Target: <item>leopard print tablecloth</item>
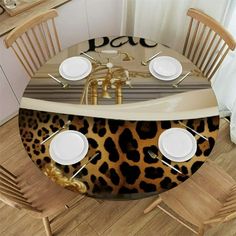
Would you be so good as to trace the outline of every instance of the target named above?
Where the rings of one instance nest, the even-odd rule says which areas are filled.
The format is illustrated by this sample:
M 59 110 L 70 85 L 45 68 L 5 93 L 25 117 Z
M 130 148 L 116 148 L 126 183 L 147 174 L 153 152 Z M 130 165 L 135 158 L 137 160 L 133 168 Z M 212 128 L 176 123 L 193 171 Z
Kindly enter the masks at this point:
M 90 196 L 105 198 L 123 199 L 138 198 L 160 193 L 176 186 L 187 179 L 200 168 L 210 154 L 214 146 L 217 137 L 219 126 L 219 116 L 181 121 L 210 139 L 207 141 L 193 133 L 197 141 L 197 148 L 196 155 L 188 161 L 179 163 L 170 161 L 162 155 L 158 149 L 158 139 L 161 133 L 170 128 L 177 127 L 181 127 L 178 121 L 128 121 L 87 117 L 52 113 L 25 109 L 20 109 L 19 116 L 19 125 L 22 141 L 29 156 L 38 167 L 43 171 L 49 165 L 54 166 L 60 171 L 60 175 L 68 179 L 90 158 L 97 152 L 100 154 L 86 166 L 76 178 L 80 182 L 84 183 L 86 187 L 86 193 Z M 89 150 L 87 155 L 82 161 L 72 165 L 66 165 L 64 166 L 54 162 L 49 155 L 49 150 L 50 140 L 43 145 L 39 144 L 51 134 L 56 131 L 66 123 L 69 119 L 71 122 L 68 129 L 80 131 L 87 137 L 89 144 Z M 179 174 L 156 159 L 152 159 L 147 152 L 149 149 L 179 170 L 181 170 L 184 176 Z M 75 187 L 70 189 L 78 191 Z

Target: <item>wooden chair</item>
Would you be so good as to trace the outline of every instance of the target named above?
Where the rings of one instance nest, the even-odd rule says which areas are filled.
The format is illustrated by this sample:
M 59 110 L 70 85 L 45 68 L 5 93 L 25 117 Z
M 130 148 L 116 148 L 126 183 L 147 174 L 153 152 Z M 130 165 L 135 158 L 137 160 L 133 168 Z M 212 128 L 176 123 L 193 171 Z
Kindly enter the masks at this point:
M 208 228 L 213 226 L 230 220 L 236 218 L 236 182 L 224 171 L 211 161 L 206 163 L 188 180 L 176 187 L 159 195 L 158 199 L 144 210 L 145 214 L 149 212 L 156 207 L 157 207 L 186 227 L 196 234 L 203 235 L 205 231 Z
M 193 62 L 200 70 L 204 76 L 210 80 L 218 69 L 228 52 L 235 49 L 236 43 L 234 39 L 230 33 L 214 19 L 206 14 L 196 9 L 190 8 L 187 13 L 191 18 L 187 34 L 185 41 L 183 50 L 183 54 Z
M 50 10 L 48 11 L 37 15 L 26 21 L 21 25 L 17 27 L 9 33 L 5 39 L 5 44 L 7 48 L 12 47 L 16 55 L 26 70 L 30 77 L 36 72 L 46 61 L 52 57 L 61 50 L 61 46 L 59 40 L 56 28 L 54 18 L 59 15 L 56 10 Z
M 52 235 L 52 231 L 50 225 L 51 224 L 60 217 L 64 215 L 66 211 L 62 211 L 62 210 L 74 208 L 79 201 L 84 197 L 79 194 L 65 189 L 49 181 L 46 181 L 42 178 L 46 178 L 34 165 L 30 159 L 28 163 L 24 168 L 21 168 L 21 174 L 18 176 L 10 172 L 2 166 L 0 164 L 0 200 L 9 205 L 16 208 L 25 210 L 34 217 L 42 219 L 47 235 L 50 236 Z M 49 216 L 53 216 L 55 217 L 49 220 Z M 60 211 L 60 213 L 56 215 Z

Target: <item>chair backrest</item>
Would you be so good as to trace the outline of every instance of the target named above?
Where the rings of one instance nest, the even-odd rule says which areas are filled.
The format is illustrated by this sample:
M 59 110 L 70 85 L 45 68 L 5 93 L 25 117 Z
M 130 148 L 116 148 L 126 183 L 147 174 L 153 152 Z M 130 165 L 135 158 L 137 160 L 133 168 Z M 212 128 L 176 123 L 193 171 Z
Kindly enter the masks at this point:
M 30 76 L 33 76 L 36 71 L 49 59 L 61 50 L 61 46 L 56 28 L 54 18 L 59 15 L 56 10 L 49 10 L 49 11 L 39 14 L 28 20 L 21 25 L 17 27 L 6 36 L 5 40 L 5 44 L 7 48 L 12 47 L 16 55 Z
M 25 197 L 23 192 L 20 186 L 19 185 L 19 181 L 17 176 L 16 176 L 0 165 L 0 200 L 9 205 L 16 208 L 21 209 L 29 210 L 35 212 L 40 212 L 37 208 L 33 207 L 31 202 Z
M 222 206 L 219 210 L 215 216 L 203 223 L 207 224 L 211 224 L 227 222 L 228 221 L 236 218 L 236 185 L 234 185 L 231 190 L 230 194 L 228 196 L 225 200 Z
M 187 13 L 191 18 L 187 34 L 185 41 L 183 50 L 183 54 L 193 62 L 201 71 L 203 75 L 210 80 L 218 69 L 228 52 L 235 49 L 236 43 L 234 39 L 230 33 L 213 18 L 196 9 L 190 8 Z

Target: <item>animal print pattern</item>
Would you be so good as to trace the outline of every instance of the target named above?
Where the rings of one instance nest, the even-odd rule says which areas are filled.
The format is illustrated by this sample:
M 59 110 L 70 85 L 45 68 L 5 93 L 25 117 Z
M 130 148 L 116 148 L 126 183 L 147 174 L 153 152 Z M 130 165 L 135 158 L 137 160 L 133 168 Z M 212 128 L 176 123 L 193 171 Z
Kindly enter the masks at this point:
M 185 124 L 200 133 L 206 136 L 209 140 L 207 141 L 193 133 L 197 141 L 197 151 L 195 156 L 188 161 L 179 163 L 171 161 L 164 157 L 160 152 L 158 148 L 158 140 L 161 133 L 170 128 L 177 127 L 181 127 L 177 121 L 129 121 L 78 116 L 38 111 L 26 109 L 20 109 L 19 116 L 19 124 L 20 132 L 23 144 L 29 156 L 36 165 L 41 169 L 46 165 L 53 164 L 61 171 L 64 176 L 70 177 L 90 158 L 97 152 L 99 155 L 81 171 L 77 178 L 87 186 L 87 194 L 94 197 L 118 199 L 135 199 L 160 193 L 176 186 L 184 181 L 197 171 L 206 160 L 213 148 L 217 137 L 219 126 L 219 116 L 205 118 L 186 120 L 182 120 Z M 49 154 L 49 150 L 50 140 L 41 146 L 40 143 L 42 141 L 65 124 L 69 119 L 71 122 L 68 129 L 80 131 L 87 137 L 89 144 L 89 150 L 87 156 L 82 161 L 72 165 L 61 165 L 53 161 Z M 151 150 L 166 161 L 182 172 L 184 176 L 179 174 L 175 171 L 156 159 L 152 159 L 146 151 Z

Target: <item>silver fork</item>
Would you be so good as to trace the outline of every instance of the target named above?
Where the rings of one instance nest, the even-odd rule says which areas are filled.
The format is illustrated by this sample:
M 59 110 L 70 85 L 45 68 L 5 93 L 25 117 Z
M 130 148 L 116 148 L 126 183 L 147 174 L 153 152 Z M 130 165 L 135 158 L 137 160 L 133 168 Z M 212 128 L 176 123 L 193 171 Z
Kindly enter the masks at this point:
M 148 149 L 148 154 L 154 159 L 158 159 L 159 160 L 166 165 L 177 172 L 182 175 L 184 175 L 181 171 L 171 165 L 160 158 L 155 154 L 151 151 L 149 150 Z
M 150 61 L 156 57 L 161 53 L 163 52 L 161 51 L 157 53 L 152 56 L 147 60 L 146 61 L 142 60 L 141 63 L 142 65 L 146 66 Z
M 50 139 L 60 132 L 64 129 L 68 127 L 71 123 L 71 121 L 69 120 L 62 126 L 64 127 L 62 127 L 55 132 L 53 133 L 48 137 L 39 144 L 42 145 Z
M 82 171 L 82 169 L 86 167 L 86 165 L 92 161 L 99 153 L 95 153 L 85 164 L 80 167 L 80 169 L 69 179 L 72 179 L 79 174 L 80 171 Z
M 179 124 L 190 130 L 196 134 L 197 135 L 201 137 L 207 141 L 208 141 L 208 138 L 201 134 L 196 131 L 183 123 L 180 121 L 178 121 Z

